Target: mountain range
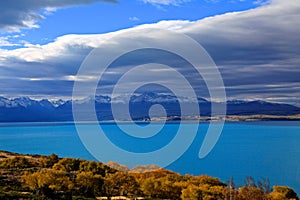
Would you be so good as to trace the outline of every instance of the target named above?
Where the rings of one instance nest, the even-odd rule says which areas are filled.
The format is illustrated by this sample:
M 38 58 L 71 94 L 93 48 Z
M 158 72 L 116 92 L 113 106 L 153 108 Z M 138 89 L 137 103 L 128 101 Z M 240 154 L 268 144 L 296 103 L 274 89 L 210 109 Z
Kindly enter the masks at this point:
M 57 100 L 53 101 L 45 99 L 41 100 L 35 100 L 28 97 L 23 97 L 11 99 L 3 97 L 0 97 L 0 122 L 52 122 L 73 121 L 72 108 L 72 100 Z M 197 115 L 191 105 L 191 100 L 187 98 L 179 97 L 179 99 L 175 96 L 167 94 L 153 93 L 152 92 L 133 95 L 130 99 L 129 107 L 131 118 L 135 120 L 142 120 L 149 119 L 149 110 L 152 105 L 157 104 L 162 105 L 165 109 L 168 117 L 181 116 L 179 102 L 185 105 L 188 111 L 187 115 L 192 116 Z M 279 103 L 274 103 L 258 100 L 254 101 L 232 100 L 227 102 L 227 115 L 293 115 L 300 114 L 300 108 L 292 105 Z M 117 112 L 118 120 L 129 120 L 122 115 L 125 101 L 122 97 L 117 97 L 113 99 L 107 96 L 97 96 L 95 97 L 91 97 L 80 100 L 75 100 L 75 104 L 86 104 L 92 101 L 95 101 L 95 106 L 98 119 L 101 121 L 114 119 L 111 108 L 112 104 L 117 107 Z M 197 101 L 201 112 L 201 116 L 211 116 L 211 102 L 203 98 L 198 98 Z M 165 114 L 161 111 L 156 112 L 154 117 L 159 117 Z

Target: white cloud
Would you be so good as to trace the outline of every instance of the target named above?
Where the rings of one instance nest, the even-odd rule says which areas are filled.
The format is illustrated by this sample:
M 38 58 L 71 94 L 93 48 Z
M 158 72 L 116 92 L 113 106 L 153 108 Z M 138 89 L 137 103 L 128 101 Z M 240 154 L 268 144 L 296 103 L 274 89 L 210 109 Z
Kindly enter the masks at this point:
M 5 47 L 16 46 L 16 44 L 14 44 L 10 42 L 9 42 L 7 37 L 0 37 L 0 47 Z
M 182 31 L 187 27 L 188 27 L 196 22 L 194 22 L 186 20 L 174 20 L 166 21 L 168 20 L 164 20 L 159 22 L 151 24 L 145 24 L 135 27 L 135 29 L 141 29 L 152 28 L 165 29 L 175 31 Z
M 40 1 L 32 0 L 21 1 L 17 0 L 11 0 L 7 1 L 0 1 L 0 29 L 12 32 L 17 32 L 21 30 L 19 29 L 26 28 L 38 28 L 39 26 L 36 22 L 43 20 L 45 17 L 39 13 L 44 10 L 44 15 L 48 15 L 53 12 L 57 9 L 67 7 L 78 5 L 85 5 L 97 2 L 107 2 L 116 3 L 117 0 L 62 0 L 44 0 Z
M 270 3 L 270 0 L 257 0 L 253 2 L 255 3 L 253 4 L 260 5 L 266 5 Z
M 23 46 L 26 42 L 27 41 L 21 40 L 18 39 L 24 36 L 24 34 L 13 34 L 15 35 L 0 36 L 0 48 L 6 47 L 10 47 Z

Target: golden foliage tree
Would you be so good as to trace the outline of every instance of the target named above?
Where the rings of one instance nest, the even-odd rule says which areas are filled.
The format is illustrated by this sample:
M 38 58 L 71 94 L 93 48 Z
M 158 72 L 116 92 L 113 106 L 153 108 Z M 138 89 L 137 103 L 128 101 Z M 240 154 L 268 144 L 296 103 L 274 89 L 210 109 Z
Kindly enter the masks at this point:
M 137 196 L 140 192 L 138 183 L 137 182 L 134 177 L 129 174 L 125 172 L 117 172 L 115 173 L 106 175 L 104 179 L 104 182 L 103 187 L 106 194 L 108 198 L 112 197 L 113 196 L 124 196 L 133 197 Z
M 25 174 L 22 178 L 24 185 L 25 186 L 29 187 L 31 190 L 35 191 L 38 196 L 40 195 L 45 196 L 52 196 L 54 191 L 68 192 L 74 188 L 74 184 L 66 174 L 65 172 L 53 170 L 44 170 L 42 171 L 37 172 L 30 174 Z
M 82 194 L 87 197 L 95 197 L 95 195 L 100 194 L 103 183 L 103 179 L 101 175 L 95 175 L 91 172 L 82 172 L 78 174 L 76 178 L 76 187 L 79 193 Z
M 270 197 L 274 200 L 299 200 L 298 196 L 297 195 L 294 190 L 288 187 L 284 186 L 273 186 L 273 191 L 274 192 L 270 193 Z

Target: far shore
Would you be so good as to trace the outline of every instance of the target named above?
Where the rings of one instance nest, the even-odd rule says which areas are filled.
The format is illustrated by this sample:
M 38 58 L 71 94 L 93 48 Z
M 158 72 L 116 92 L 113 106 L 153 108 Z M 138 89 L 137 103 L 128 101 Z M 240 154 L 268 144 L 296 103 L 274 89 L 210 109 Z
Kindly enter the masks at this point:
M 114 124 L 119 123 L 124 124 L 137 123 L 177 123 L 181 122 L 186 123 L 212 122 L 248 122 L 271 121 L 300 121 L 300 114 L 294 115 L 263 115 L 257 114 L 255 115 L 228 115 L 224 117 L 222 116 L 178 116 L 160 117 L 140 119 L 132 120 L 132 121 L 125 119 L 112 120 L 100 121 L 82 121 L 78 122 L 70 121 L 61 121 L 55 122 L 57 121 L 41 122 L 0 122 L 0 126 L 25 126 L 30 125 L 30 126 L 34 125 L 38 126 L 59 125 L 72 125 L 76 124 L 85 125 L 91 125 L 100 123 L 101 124 Z

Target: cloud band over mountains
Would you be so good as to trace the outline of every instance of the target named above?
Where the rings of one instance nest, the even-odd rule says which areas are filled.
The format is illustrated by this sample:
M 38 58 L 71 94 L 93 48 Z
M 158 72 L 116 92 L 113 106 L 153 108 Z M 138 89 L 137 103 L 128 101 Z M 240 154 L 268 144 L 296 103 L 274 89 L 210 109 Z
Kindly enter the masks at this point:
M 126 45 L 126 36 L 134 39 L 130 41 L 141 42 L 146 38 L 141 38 L 137 35 L 131 35 L 132 31 L 139 29 L 143 32 L 143 28 L 159 28 L 171 30 L 186 34 L 194 39 L 204 46 L 216 63 L 223 77 L 228 97 L 242 99 L 260 99 L 297 104 L 300 102 L 300 48 L 299 44 L 300 38 L 300 0 L 285 1 L 281 0 L 274 0 L 269 4 L 247 11 L 230 13 L 213 17 L 206 18 L 198 21 L 161 21 L 154 24 L 147 24 L 129 29 L 104 34 L 84 35 L 67 35 L 59 37 L 53 42 L 43 45 L 27 45 L 27 47 L 12 50 L 0 49 L 0 79 L 1 95 L 8 96 L 18 96 L 22 95 L 39 97 L 46 96 L 56 96 L 61 97 L 70 96 L 78 68 L 85 57 L 92 49 L 98 47 L 107 49 L 107 53 L 114 50 L 110 48 L 122 48 L 122 45 Z M 52 7 L 61 7 L 73 5 L 79 2 L 91 3 L 96 1 L 52 1 L 57 3 Z M 19 22 L 12 23 L 1 20 L 0 28 L 9 28 L 8 24 L 18 28 L 27 26 Z M 43 5 L 39 4 L 27 9 L 29 14 L 35 23 L 40 17 L 31 15 L 31 11 L 43 9 Z M 123 36 L 115 38 L 118 45 L 109 45 L 106 40 L 118 34 Z M 167 73 L 164 80 L 175 81 Z M 156 37 L 149 35 L 150 39 Z

